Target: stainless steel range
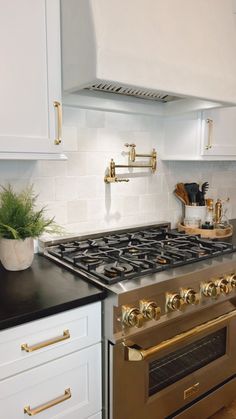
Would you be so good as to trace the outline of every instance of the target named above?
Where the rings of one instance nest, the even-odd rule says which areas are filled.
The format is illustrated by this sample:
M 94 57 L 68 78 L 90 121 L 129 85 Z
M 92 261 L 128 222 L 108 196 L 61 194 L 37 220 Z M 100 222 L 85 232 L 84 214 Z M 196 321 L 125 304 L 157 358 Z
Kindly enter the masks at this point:
M 168 222 L 161 224 L 74 238 L 47 243 L 44 253 L 48 257 L 76 272 L 88 280 L 107 288 L 108 294 L 103 306 L 105 371 L 104 378 L 104 418 L 121 419 L 207 418 L 236 397 L 236 254 L 232 244 L 189 236 L 170 230 Z

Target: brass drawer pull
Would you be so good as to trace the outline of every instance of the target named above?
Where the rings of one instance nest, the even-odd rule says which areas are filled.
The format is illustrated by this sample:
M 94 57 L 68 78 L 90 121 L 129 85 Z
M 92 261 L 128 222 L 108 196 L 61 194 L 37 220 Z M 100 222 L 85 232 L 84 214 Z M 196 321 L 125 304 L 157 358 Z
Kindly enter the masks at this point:
M 205 147 L 206 151 L 207 150 L 211 149 L 213 145 L 212 143 L 213 143 L 212 139 L 213 129 L 213 120 L 209 118 L 208 119 L 207 117 L 206 122 L 208 125 L 208 142 L 206 146 Z
M 236 309 L 230 312 L 210 321 L 195 327 L 188 331 L 182 333 L 162 342 L 157 345 L 147 349 L 145 349 L 134 347 L 130 347 L 125 345 L 125 359 L 129 361 L 141 361 L 158 354 L 161 350 L 169 348 L 176 344 L 185 342 L 189 338 L 196 336 L 201 332 L 206 331 L 210 329 L 214 326 L 217 326 L 232 318 L 236 317 Z
M 32 352 L 40 349 L 53 344 L 66 340 L 70 338 L 70 334 L 69 330 L 64 330 L 62 336 L 60 336 L 53 338 L 47 340 L 34 345 L 30 346 L 26 343 L 21 345 L 21 349 L 27 352 Z
M 54 106 L 57 111 L 57 137 L 54 141 L 55 145 L 57 145 L 61 144 L 62 140 L 62 106 L 60 102 L 56 101 L 54 101 Z
M 64 395 L 58 397 L 44 404 L 34 408 L 30 408 L 30 406 L 25 406 L 24 409 L 24 413 L 30 415 L 28 416 L 33 416 L 56 405 L 65 401 L 71 398 L 72 397 L 70 388 L 69 388 L 65 390 Z

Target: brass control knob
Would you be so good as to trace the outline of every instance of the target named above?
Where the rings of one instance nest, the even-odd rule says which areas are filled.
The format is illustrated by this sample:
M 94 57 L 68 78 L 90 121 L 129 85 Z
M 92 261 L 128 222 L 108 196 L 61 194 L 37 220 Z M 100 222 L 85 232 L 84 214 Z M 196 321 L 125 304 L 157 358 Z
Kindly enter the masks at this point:
M 203 294 L 207 297 L 217 298 L 218 292 L 216 284 L 214 282 L 210 281 L 210 282 L 203 284 L 202 289 Z
M 183 301 L 187 304 L 194 305 L 199 303 L 199 297 L 197 293 L 194 289 L 189 289 L 191 288 L 184 290 L 183 289 L 182 295 Z
M 180 310 L 182 305 L 183 301 L 180 294 L 176 293 L 175 294 L 171 294 L 167 296 L 167 307 L 172 310 L 174 311 L 176 310 Z
M 150 320 L 159 320 L 160 318 L 161 313 L 161 309 L 157 304 L 155 301 L 151 301 L 141 300 L 140 303 L 140 312 L 142 313 L 144 318 Z
M 142 327 L 143 323 L 143 316 L 138 308 L 134 307 L 124 306 L 122 308 L 122 320 L 123 324 L 129 327 L 135 327 L 139 328 Z
M 229 275 L 226 275 L 226 279 L 232 288 L 235 288 L 236 286 L 236 274 L 234 273 L 233 273 Z
M 227 294 L 230 292 L 230 287 L 227 279 L 225 278 L 221 278 L 215 282 L 216 285 L 220 293 Z

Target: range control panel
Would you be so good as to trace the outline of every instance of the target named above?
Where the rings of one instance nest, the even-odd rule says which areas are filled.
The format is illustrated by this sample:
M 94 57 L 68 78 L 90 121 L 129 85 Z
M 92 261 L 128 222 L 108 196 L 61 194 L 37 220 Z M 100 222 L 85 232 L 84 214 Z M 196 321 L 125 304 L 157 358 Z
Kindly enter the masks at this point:
M 189 306 L 197 306 L 200 304 L 206 304 L 207 300 L 212 300 L 216 302 L 219 297 L 230 297 L 236 290 L 236 273 L 234 272 L 229 274 L 211 279 L 208 281 L 201 282 L 198 287 L 185 287 L 174 290 L 171 290 L 164 295 L 160 295 L 159 300 L 151 299 L 141 299 L 134 305 L 122 305 L 117 318 L 118 322 L 124 327 L 132 327 L 141 328 L 145 322 L 153 320 L 158 321 L 161 317 L 163 315 L 177 311 L 183 311 L 187 310 Z

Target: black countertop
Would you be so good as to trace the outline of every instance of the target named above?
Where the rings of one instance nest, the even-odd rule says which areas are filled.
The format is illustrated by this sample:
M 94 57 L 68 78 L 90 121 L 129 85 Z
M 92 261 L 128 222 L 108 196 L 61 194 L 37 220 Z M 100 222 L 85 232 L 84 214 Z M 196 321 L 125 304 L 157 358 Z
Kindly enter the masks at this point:
M 18 325 L 27 322 L 70 309 L 101 300 L 106 297 L 106 291 L 88 283 L 78 276 L 59 266 L 41 255 L 35 255 L 33 263 L 31 267 L 23 271 L 13 272 L 5 270 L 0 263 L 0 330 Z
M 90 303 L 104 299 L 107 292 L 85 281 L 78 276 L 40 255 L 35 255 L 33 263 L 31 267 L 23 271 L 13 272 L 5 270 L 0 263 L 0 330 L 54 314 Z M 233 237 L 221 240 L 231 242 L 236 246 L 236 219 L 231 221 L 234 227 Z

